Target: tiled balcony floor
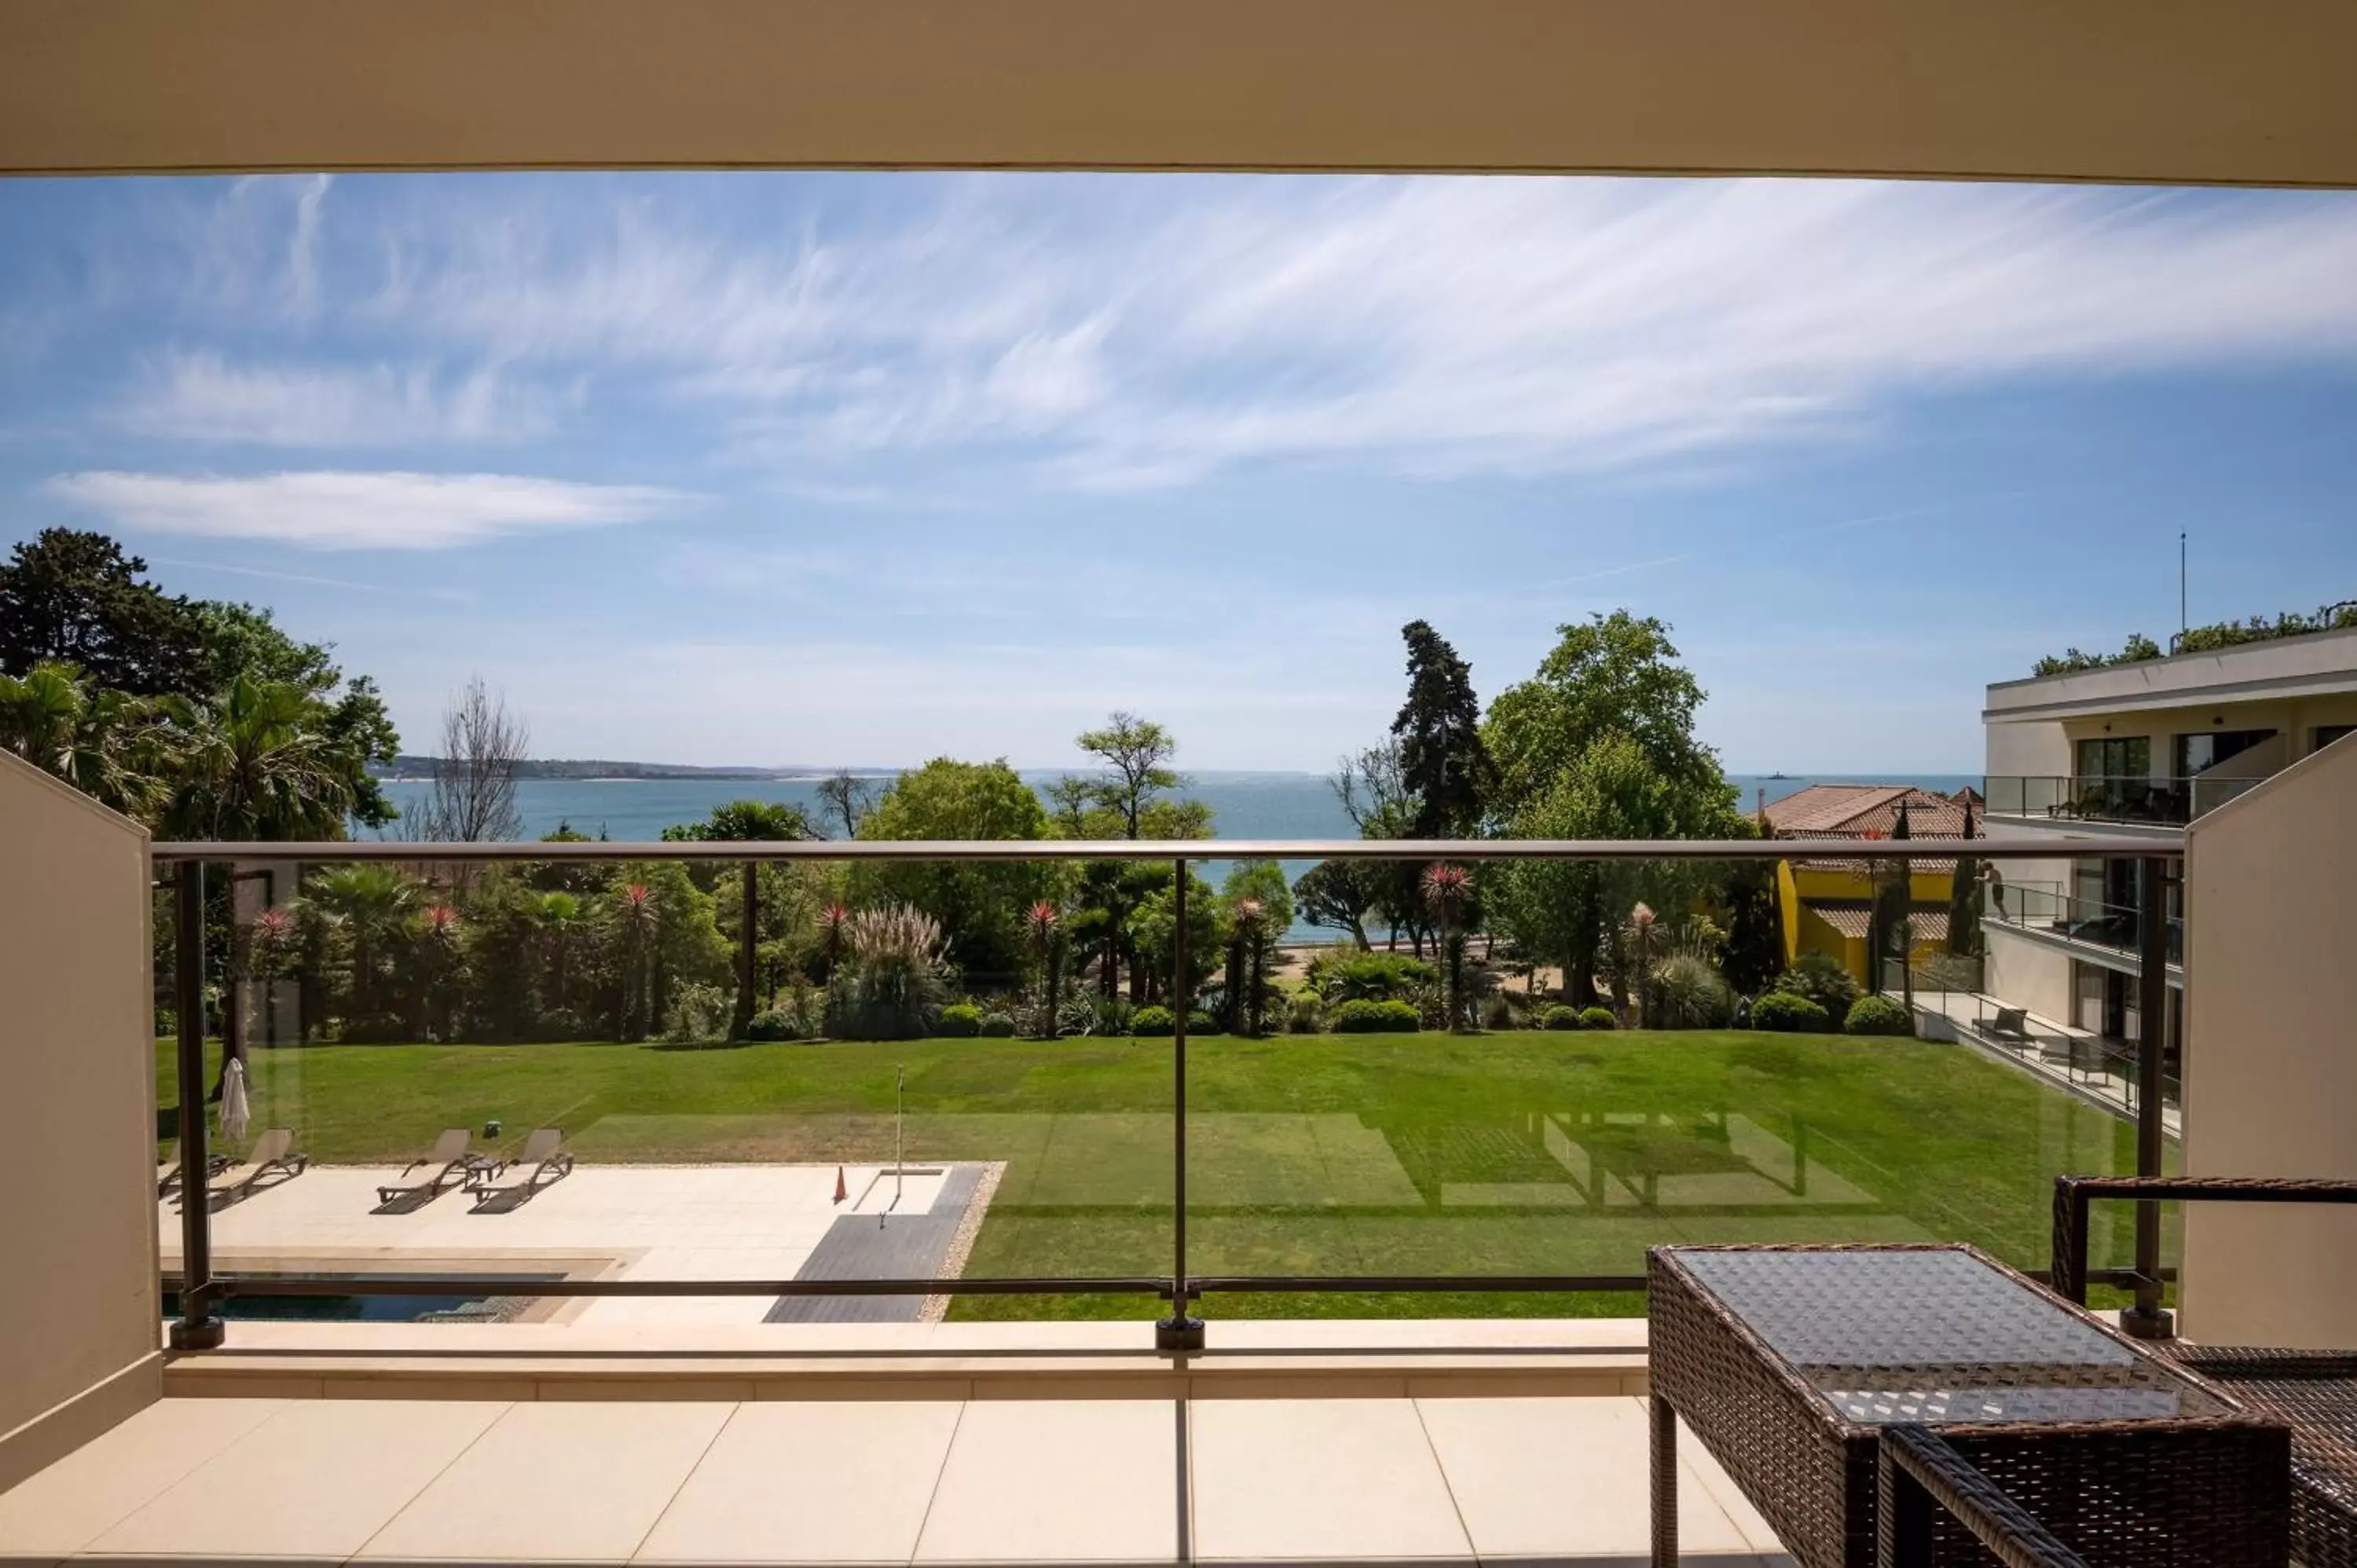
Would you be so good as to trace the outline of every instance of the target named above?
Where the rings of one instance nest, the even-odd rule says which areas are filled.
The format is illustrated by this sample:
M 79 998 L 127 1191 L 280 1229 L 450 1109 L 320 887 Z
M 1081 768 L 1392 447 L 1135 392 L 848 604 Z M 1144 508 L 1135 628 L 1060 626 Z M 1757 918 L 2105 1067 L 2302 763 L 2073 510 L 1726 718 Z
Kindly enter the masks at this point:
M 763 1402 L 171 1399 L 157 1404 L 0 1498 L 0 1562 L 438 1563 L 856 1563 L 1487 1562 L 1645 1563 L 1650 1543 L 1644 1408 L 1634 1397 L 1480 1399 L 805 1401 Z M 1734 1568 L 1785 1563 L 1771 1534 L 1708 1456 L 1689 1446 L 1681 1494 L 1681 1541 L 1688 1558 Z

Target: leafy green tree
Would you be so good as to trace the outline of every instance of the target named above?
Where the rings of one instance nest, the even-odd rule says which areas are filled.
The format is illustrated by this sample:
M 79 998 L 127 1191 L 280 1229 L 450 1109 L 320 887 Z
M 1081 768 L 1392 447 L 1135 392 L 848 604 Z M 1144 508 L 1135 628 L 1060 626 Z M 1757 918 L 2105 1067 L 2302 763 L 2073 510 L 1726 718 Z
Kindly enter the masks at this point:
M 1402 629 L 1407 647 L 1408 693 L 1391 728 L 1399 744 L 1400 777 L 1414 802 L 1409 825 L 1415 838 L 1470 837 L 1480 823 L 1491 767 L 1480 732 L 1480 710 L 1471 684 L 1469 665 L 1426 621 L 1416 619 Z
M 1360 951 L 1371 950 L 1364 921 L 1378 901 L 1381 867 L 1359 861 L 1331 860 L 1319 862 L 1293 884 L 1293 896 L 1301 918 L 1315 927 L 1348 932 Z
M 1211 808 L 1197 800 L 1164 800 L 1166 793 L 1186 788 L 1191 781 L 1168 766 L 1177 750 L 1176 740 L 1162 725 L 1125 712 L 1114 712 L 1104 728 L 1084 732 L 1075 739 L 1079 748 L 1102 761 L 1108 771 L 1103 778 L 1061 781 L 1079 788 L 1058 797 L 1059 809 L 1070 811 L 1069 800 L 1080 800 L 1103 811 L 1114 832 L 1073 834 L 1142 839 L 1193 839 L 1210 835 Z
M 1394 839 L 1415 836 L 1414 821 L 1419 802 L 1405 780 L 1402 741 L 1394 736 L 1377 746 L 1341 758 L 1329 783 L 1363 839 Z M 1414 862 L 1383 861 L 1354 864 L 1352 874 L 1372 895 L 1366 908 L 1387 928 L 1387 947 L 1395 950 L 1400 934 L 1406 931 L 1418 956 L 1423 951 L 1427 918 L 1420 890 L 1421 866 Z
M 102 533 L 51 528 L 16 546 L 7 564 L 0 565 L 0 672 L 22 676 L 42 661 L 61 661 L 79 666 L 96 685 L 144 696 L 188 695 L 205 689 L 206 626 L 199 607 L 186 597 L 173 597 L 142 579 L 147 564 Z
M 848 879 L 854 905 L 865 908 L 892 902 L 909 904 L 938 920 L 947 939 L 948 956 L 974 983 L 1009 979 L 1024 967 L 1026 913 L 1035 902 L 1058 891 L 1055 868 L 1044 862 L 869 862 L 856 863 Z M 897 778 L 861 823 L 860 840 L 1039 840 L 1049 836 L 1049 820 L 1039 796 L 1004 760 L 974 764 L 941 757 Z
M 1639 901 L 1662 909 L 1684 909 L 1707 889 L 1708 871 L 1679 862 L 1501 862 L 1489 877 L 1491 919 L 1530 952 L 1560 955 L 1568 1000 L 1581 1007 L 1597 1002 L 1596 973 L 1601 966 L 1620 984 L 1628 973 L 1615 933 Z M 1634 738 L 1613 733 L 1596 742 L 1558 773 L 1550 788 L 1521 807 L 1507 824 L 1508 837 L 1544 839 L 1719 838 L 1742 836 L 1743 820 L 1732 810 L 1731 792 L 1713 784 L 1664 777 Z
M 1498 693 L 1483 723 L 1482 735 L 1497 770 L 1498 815 L 1510 818 L 1544 794 L 1594 746 L 1609 736 L 1625 736 L 1639 749 L 1652 772 L 1681 790 L 1720 797 L 1718 805 L 1731 811 L 1737 791 L 1726 782 L 1716 755 L 1694 736 L 1694 718 L 1705 694 L 1691 671 L 1680 665 L 1665 623 L 1622 610 L 1558 628 L 1559 642 L 1543 660 L 1534 678 Z
M 1165 885 L 1143 898 L 1130 922 L 1138 972 L 1144 977 L 1146 1001 L 1163 1001 L 1175 1013 L 1182 1007 L 1190 1008 L 1203 982 L 1216 972 L 1228 937 L 1228 912 L 1212 887 L 1189 866 L 1188 870 L 1187 940 L 1188 958 L 1185 995 L 1175 995 L 1170 987 L 1175 972 L 1178 936 L 1175 875 L 1165 870 Z

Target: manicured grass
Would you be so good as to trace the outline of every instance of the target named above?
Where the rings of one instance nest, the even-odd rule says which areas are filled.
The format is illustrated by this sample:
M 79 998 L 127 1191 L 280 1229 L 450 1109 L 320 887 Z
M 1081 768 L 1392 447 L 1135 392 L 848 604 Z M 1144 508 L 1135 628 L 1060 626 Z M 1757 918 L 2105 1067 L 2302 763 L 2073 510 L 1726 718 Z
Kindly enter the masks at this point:
M 2054 1174 L 2133 1169 L 2132 1127 L 1959 1047 L 1900 1040 L 1726 1033 L 1512 1033 L 1197 1039 L 1189 1048 L 1189 1267 L 1193 1273 L 1636 1273 L 1647 1245 L 1670 1241 L 1966 1240 L 2025 1268 L 2045 1265 Z M 253 1051 L 254 1126 L 290 1125 L 313 1157 L 333 1163 L 409 1159 L 442 1127 L 499 1120 L 511 1144 L 536 1125 L 561 1125 L 584 1161 L 886 1161 L 893 1150 L 894 1069 L 906 1064 L 906 1145 L 910 1159 L 1004 1160 L 1008 1167 L 967 1270 L 974 1275 L 1153 1275 L 1172 1270 L 1172 1076 L 1169 1042 L 942 1039 L 895 1044 L 780 1044 L 707 1049 L 608 1045 L 317 1047 Z M 1631 1297 L 1468 1294 L 1441 1296 L 1216 1296 L 1209 1310 L 1226 1316 L 1625 1313 L 1642 1309 Z M 961 1300 L 959 1316 L 1148 1316 L 1151 1303 L 1113 1296 Z M 2098 1219 L 2097 1258 L 2125 1262 L 2126 1212 Z M 175 1100 L 169 1042 L 158 1047 L 159 1103 Z

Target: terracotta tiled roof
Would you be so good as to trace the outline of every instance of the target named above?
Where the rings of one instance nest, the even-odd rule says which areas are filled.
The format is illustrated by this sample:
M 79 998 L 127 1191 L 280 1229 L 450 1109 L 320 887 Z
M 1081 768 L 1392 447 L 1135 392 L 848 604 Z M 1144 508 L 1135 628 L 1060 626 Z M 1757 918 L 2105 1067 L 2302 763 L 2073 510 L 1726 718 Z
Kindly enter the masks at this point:
M 1863 940 L 1868 937 L 1871 911 L 1867 902 L 1815 900 L 1804 902 L 1803 908 L 1819 917 L 1845 938 Z M 1948 933 L 1948 909 L 1943 907 L 1915 904 L 1910 911 L 1913 940 L 1917 942 L 1944 942 Z
M 1888 836 L 1895 828 L 1900 801 L 1906 802 L 1910 835 L 1920 838 L 1960 838 L 1965 831 L 1965 807 L 1957 800 L 1918 787 L 1900 785 L 1817 784 L 1766 805 L 1764 809 L 1772 835 L 1780 838 Z

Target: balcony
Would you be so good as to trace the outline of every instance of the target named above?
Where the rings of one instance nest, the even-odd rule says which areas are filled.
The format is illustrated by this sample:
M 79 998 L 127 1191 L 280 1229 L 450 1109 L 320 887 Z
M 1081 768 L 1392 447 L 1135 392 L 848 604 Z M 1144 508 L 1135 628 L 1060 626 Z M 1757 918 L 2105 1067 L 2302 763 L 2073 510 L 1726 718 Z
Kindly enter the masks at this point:
M 299 907 L 274 921 L 237 867 L 286 857 L 285 845 L 134 845 L 126 865 L 162 877 L 102 922 L 157 936 L 158 1029 L 139 1046 L 159 1112 L 91 1078 L 60 1116 L 135 1144 L 142 1184 L 175 1159 L 213 1199 L 144 1193 L 159 1242 L 145 1255 L 147 1343 L 171 1316 L 164 1395 L 0 1499 L 0 1556 L 840 1562 L 1633 1559 L 1644 1551 L 1644 1251 L 1664 1241 L 1969 1240 L 2032 1272 L 2045 1267 L 2053 1176 L 2167 1170 L 2160 1103 L 2102 1106 L 2013 1065 L 1929 1041 L 1727 1029 L 1682 987 L 1684 949 L 1630 924 L 1610 938 L 1633 976 L 1612 1027 L 1568 1027 L 1539 928 L 1509 927 L 1510 889 L 1647 888 L 1677 927 L 1788 847 L 1770 843 L 1062 843 L 306 845 Z M 1016 922 L 1034 881 L 1067 886 L 1107 866 L 1145 911 L 1112 962 L 1084 932 L 974 947 L 906 1039 L 891 1026 L 881 929 L 846 937 L 832 1008 L 763 934 L 808 871 L 889 899 L 942 892 Z M 1360 1031 L 1332 961 L 1280 929 L 1255 949 L 1237 867 L 1464 865 L 1487 900 L 1481 927 L 1428 906 L 1424 960 L 1390 961 L 1406 1018 Z M 1706 1454 L 1684 1451 L 1687 1549 L 1704 1561 L 1773 1561 L 1776 1537 Z M 2096 1283 L 2158 1303 L 2179 1248 L 2151 1205 L 2096 1217 Z M 81 1245 L 128 1241 L 145 1224 L 87 1224 L 81 1185 L 51 1200 Z M 1888 864 L 1918 852 L 1880 840 L 1812 843 L 1813 855 Z M 730 1026 L 731 981 L 790 1037 Z M 542 1172 L 526 1152 L 537 1128 L 559 1129 L 571 1165 Z M 1976 842 L 1993 863 L 2051 857 L 2046 838 Z M 419 1156 L 451 1128 L 462 1149 L 433 1192 Z M 1068 1014 L 1039 990 L 1051 972 L 1091 1005 Z M 683 910 L 712 922 L 718 948 L 684 946 Z M 122 1015 L 120 993 L 76 985 L 69 999 Z M 645 966 L 706 964 L 706 992 Z M 242 1175 L 274 1128 L 286 1163 Z M 212 1092 L 238 1061 L 243 1117 Z
M 1989 885 L 1983 892 L 1983 918 L 1994 925 L 2027 934 L 2041 940 L 2080 950 L 2083 957 L 2117 964 L 2124 961 L 2140 961 L 2145 949 L 2142 914 L 2135 908 L 2082 898 L 2068 893 L 2057 883 L 2018 882 Z M 2166 919 L 2165 956 L 2172 971 L 2182 970 L 2184 944 L 2183 919 L 2173 916 Z
M 2221 777 L 2207 774 L 2194 777 L 2129 778 L 2096 775 L 2036 776 L 1986 776 L 1983 781 L 1986 814 L 1992 819 L 2009 819 L 2073 824 L 2093 823 L 2150 828 L 2180 828 L 2241 796 L 2263 779 L 2256 777 Z

